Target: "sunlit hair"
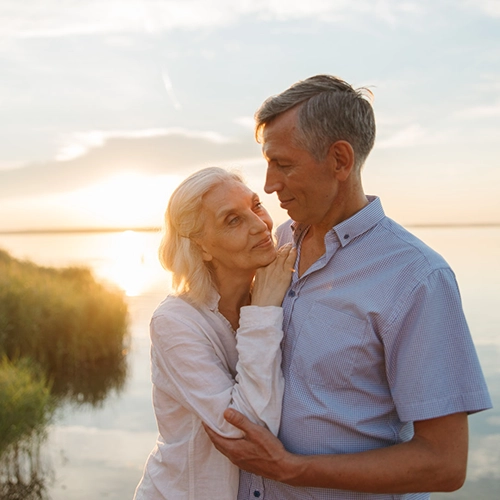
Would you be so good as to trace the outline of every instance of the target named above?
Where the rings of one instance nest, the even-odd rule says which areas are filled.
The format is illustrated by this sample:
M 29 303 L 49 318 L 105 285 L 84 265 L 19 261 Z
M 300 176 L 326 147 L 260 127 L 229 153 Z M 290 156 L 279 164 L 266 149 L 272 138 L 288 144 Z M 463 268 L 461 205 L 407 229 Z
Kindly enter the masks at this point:
M 206 303 L 214 284 L 211 264 L 203 261 L 201 248 L 195 241 L 203 235 L 205 219 L 203 212 L 203 196 L 218 185 L 231 181 L 245 182 L 239 174 L 217 167 L 210 167 L 198 171 L 188 177 L 178 186 L 171 196 L 165 213 L 163 234 L 159 249 L 159 258 L 163 267 L 172 272 L 172 284 L 175 291 L 179 294 L 187 294 L 192 301 L 198 304 Z
M 304 148 L 318 160 L 324 159 L 330 146 L 338 140 L 344 140 L 350 143 L 354 151 L 356 168 L 361 168 L 374 145 L 376 130 L 374 113 L 371 103 L 373 93 L 366 88 L 355 89 L 343 80 L 330 75 L 317 75 L 296 83 L 278 95 L 269 97 L 255 113 L 256 130 L 255 135 L 258 143 L 262 142 L 263 129 L 279 115 L 298 106 L 298 127 L 296 141 L 298 146 Z

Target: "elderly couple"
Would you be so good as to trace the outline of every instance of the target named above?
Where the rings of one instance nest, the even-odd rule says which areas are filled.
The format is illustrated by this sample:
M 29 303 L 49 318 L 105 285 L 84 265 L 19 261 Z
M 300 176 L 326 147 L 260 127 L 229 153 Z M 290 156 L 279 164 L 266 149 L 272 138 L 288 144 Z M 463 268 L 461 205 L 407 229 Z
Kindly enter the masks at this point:
M 277 249 L 272 238 L 272 220 L 257 197 L 237 175 L 218 168 L 203 169 L 183 181 L 169 200 L 160 252 L 162 264 L 172 272 L 176 293 L 160 303 L 151 320 L 153 402 L 160 433 L 135 494 L 135 500 L 182 500 L 399 499 L 429 499 L 429 492 L 457 490 L 464 483 L 468 449 L 468 414 L 491 408 L 491 401 L 465 319 L 454 274 L 443 258 L 385 215 L 379 198 L 364 194 L 360 172 L 375 140 L 374 112 L 364 90 L 357 90 L 335 76 L 319 75 L 307 79 L 266 100 L 256 114 L 256 136 L 268 165 L 264 191 L 276 194 L 291 219 L 277 229 Z

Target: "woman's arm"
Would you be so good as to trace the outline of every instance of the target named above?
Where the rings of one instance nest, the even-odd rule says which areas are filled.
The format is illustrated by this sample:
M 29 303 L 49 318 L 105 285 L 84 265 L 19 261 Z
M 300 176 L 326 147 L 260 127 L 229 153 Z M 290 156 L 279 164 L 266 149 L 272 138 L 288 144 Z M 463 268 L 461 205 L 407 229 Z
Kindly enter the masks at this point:
M 180 307 L 173 307 L 168 313 L 155 316 L 151 323 L 153 381 L 156 390 L 164 392 L 198 417 L 210 427 L 226 437 L 241 437 L 242 433 L 223 418 L 225 408 L 234 408 L 249 417 L 251 421 L 269 427 L 275 434 L 278 430 L 283 390 L 283 381 L 281 370 L 282 308 L 274 306 L 248 306 L 241 309 L 240 326 L 236 334 L 238 357 L 235 378 L 231 375 L 226 353 L 221 343 L 213 340 L 218 336 L 209 323 L 193 308 L 179 300 Z M 260 305 L 267 301 L 276 301 L 277 289 L 283 298 L 289 282 L 295 253 L 288 248 L 275 262 L 265 275 L 267 279 L 271 273 L 276 277 L 286 272 L 287 280 L 280 277 L 272 292 L 265 299 L 263 290 L 272 284 L 269 279 L 266 286 L 256 283 Z

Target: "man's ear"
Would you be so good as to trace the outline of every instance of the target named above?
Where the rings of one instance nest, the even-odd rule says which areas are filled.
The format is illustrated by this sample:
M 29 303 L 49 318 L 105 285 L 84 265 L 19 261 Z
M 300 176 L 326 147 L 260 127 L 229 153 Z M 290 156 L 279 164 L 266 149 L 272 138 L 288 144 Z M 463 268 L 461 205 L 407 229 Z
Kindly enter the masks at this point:
M 334 174 L 339 181 L 345 181 L 350 175 L 354 167 L 354 152 L 350 143 L 344 140 L 338 140 L 329 147 L 328 155 L 333 161 Z

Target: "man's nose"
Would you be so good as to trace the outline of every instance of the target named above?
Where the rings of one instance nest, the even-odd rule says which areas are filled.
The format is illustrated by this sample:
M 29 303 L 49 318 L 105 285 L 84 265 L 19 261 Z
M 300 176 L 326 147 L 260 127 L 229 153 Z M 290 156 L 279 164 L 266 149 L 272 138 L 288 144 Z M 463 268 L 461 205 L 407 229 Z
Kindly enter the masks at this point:
M 266 178 L 264 187 L 264 191 L 268 194 L 281 190 L 281 185 L 278 174 L 275 168 L 268 166 L 266 174 Z

